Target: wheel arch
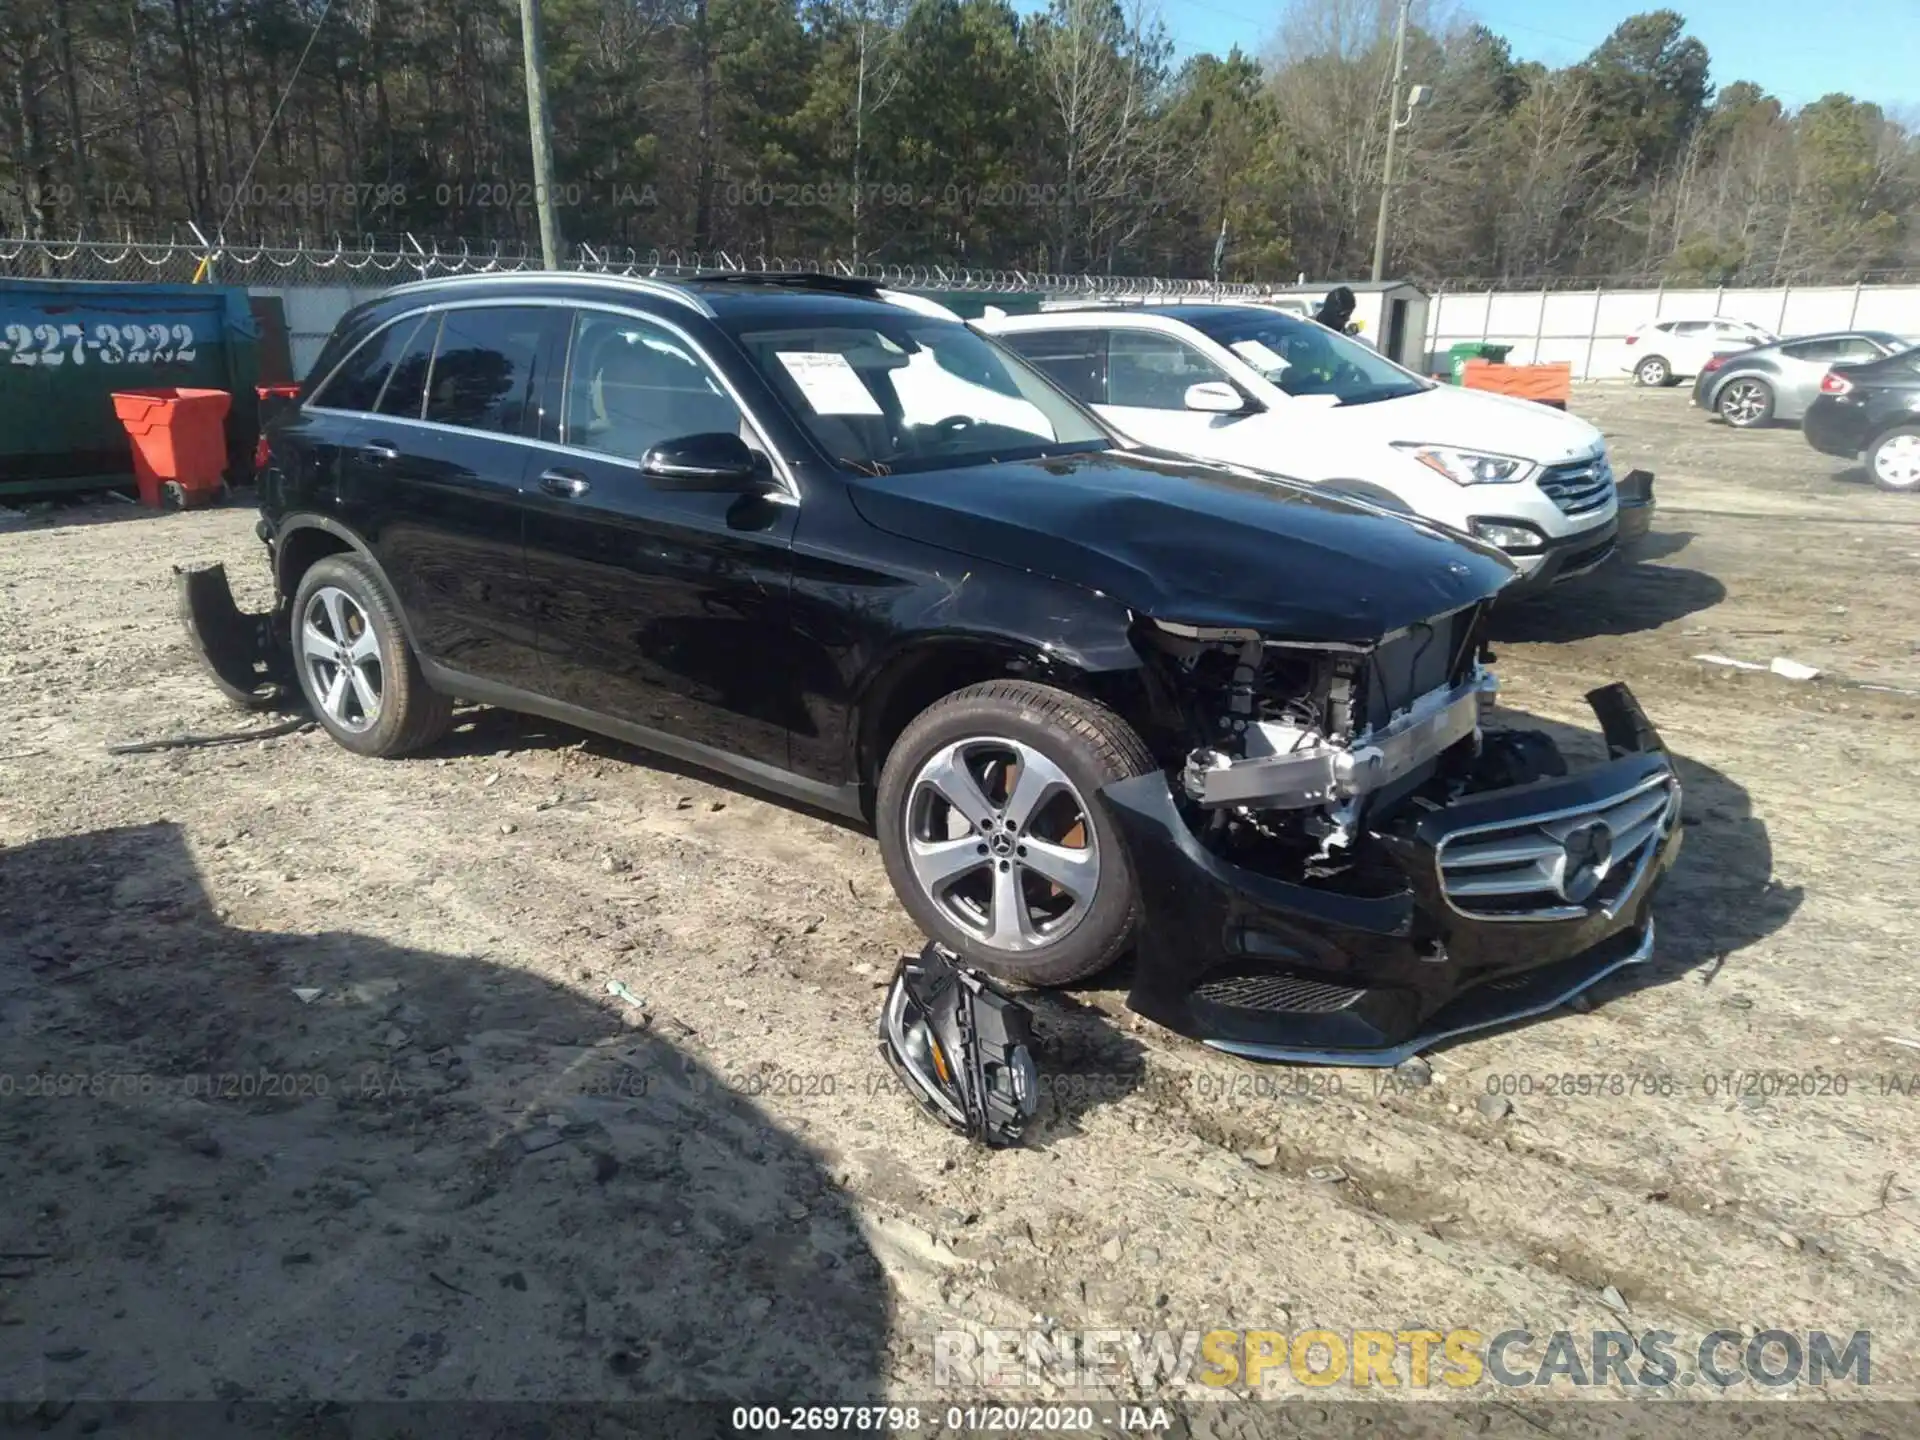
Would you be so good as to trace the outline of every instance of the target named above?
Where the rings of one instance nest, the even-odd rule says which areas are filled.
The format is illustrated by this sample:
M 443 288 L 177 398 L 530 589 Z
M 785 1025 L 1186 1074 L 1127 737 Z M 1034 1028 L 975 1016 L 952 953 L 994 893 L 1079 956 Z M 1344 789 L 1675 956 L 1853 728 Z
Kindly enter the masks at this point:
M 1865 433 L 1861 449 L 1858 453 L 1862 456 L 1868 456 L 1888 436 L 1897 431 L 1909 431 L 1920 432 L 1920 412 L 1897 412 L 1869 426 Z
M 305 572 L 321 559 L 338 554 L 352 554 L 367 562 L 385 586 L 409 644 L 414 644 L 414 628 L 393 584 L 367 542 L 352 529 L 327 516 L 299 512 L 282 521 L 277 531 L 273 551 L 276 591 L 283 604 L 291 606 Z
M 1039 643 L 1001 635 L 961 632 L 919 636 L 890 655 L 875 671 L 859 693 L 853 729 L 855 773 L 870 807 L 878 775 L 895 741 L 916 716 L 948 694 L 983 681 L 1012 678 L 1048 685 L 1108 706 L 1139 728 L 1149 702 L 1145 677 L 1140 665 L 1102 669 Z

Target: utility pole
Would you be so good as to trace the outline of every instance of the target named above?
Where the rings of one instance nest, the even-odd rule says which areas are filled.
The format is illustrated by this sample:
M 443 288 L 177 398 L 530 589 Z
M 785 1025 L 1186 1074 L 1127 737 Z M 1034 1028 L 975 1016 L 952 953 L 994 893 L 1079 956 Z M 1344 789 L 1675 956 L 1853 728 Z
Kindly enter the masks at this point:
M 519 0 L 523 39 L 527 108 L 529 121 L 536 208 L 544 266 L 551 271 L 560 268 L 561 238 L 554 207 L 554 186 L 551 130 L 547 111 L 539 0 Z
M 1371 278 L 1376 283 L 1382 281 L 1385 261 L 1390 198 L 1397 133 L 1402 127 L 1400 115 L 1400 94 L 1405 62 L 1405 44 L 1411 0 L 1400 0 L 1396 26 L 1393 72 L 1390 93 L 1389 126 L 1386 139 L 1381 190 L 1372 263 Z

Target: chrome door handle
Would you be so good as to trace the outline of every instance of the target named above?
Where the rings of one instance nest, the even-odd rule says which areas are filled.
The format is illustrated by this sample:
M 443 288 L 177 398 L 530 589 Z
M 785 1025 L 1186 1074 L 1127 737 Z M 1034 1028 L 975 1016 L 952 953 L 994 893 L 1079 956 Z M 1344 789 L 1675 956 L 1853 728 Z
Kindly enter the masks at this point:
M 547 493 L 561 498 L 574 499 L 585 495 L 591 488 L 586 478 L 574 471 L 559 469 L 545 471 L 539 478 L 540 488 Z
M 373 440 L 362 446 L 362 454 L 368 459 L 382 463 L 396 461 L 399 457 L 399 449 L 390 442 L 383 440 Z

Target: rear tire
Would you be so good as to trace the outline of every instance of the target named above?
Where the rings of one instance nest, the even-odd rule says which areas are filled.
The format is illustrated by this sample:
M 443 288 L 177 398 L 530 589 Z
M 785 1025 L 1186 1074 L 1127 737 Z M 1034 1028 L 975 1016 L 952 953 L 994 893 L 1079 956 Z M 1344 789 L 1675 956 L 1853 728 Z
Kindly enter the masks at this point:
M 1875 485 L 1884 490 L 1899 493 L 1920 493 L 1920 425 L 1902 425 L 1879 436 L 1867 455 L 1867 470 Z
M 1762 428 L 1772 421 L 1775 408 L 1775 397 L 1771 386 L 1758 378 L 1742 377 L 1728 383 L 1717 398 L 1716 407 L 1725 423 L 1735 428 Z
M 453 701 L 428 687 L 400 622 L 396 605 L 379 571 L 356 553 L 339 553 L 318 559 L 303 575 L 292 606 L 290 643 L 300 684 L 316 719 L 340 746 L 362 756 L 394 759 L 414 752 L 442 737 L 451 726 Z
M 1671 384 L 1674 378 L 1669 364 L 1663 356 L 1651 355 L 1640 359 L 1633 372 L 1635 383 L 1645 388 L 1659 388 Z
M 1105 785 L 1155 769 L 1151 753 L 1125 720 L 1105 707 L 1062 690 L 1022 681 L 1002 680 L 968 686 L 933 704 L 906 727 L 886 757 L 878 785 L 875 822 L 881 852 L 897 896 L 923 930 L 967 962 L 1000 977 L 1042 987 L 1068 984 L 1104 969 L 1128 946 L 1138 917 L 1138 892 L 1122 836 L 1096 796 Z

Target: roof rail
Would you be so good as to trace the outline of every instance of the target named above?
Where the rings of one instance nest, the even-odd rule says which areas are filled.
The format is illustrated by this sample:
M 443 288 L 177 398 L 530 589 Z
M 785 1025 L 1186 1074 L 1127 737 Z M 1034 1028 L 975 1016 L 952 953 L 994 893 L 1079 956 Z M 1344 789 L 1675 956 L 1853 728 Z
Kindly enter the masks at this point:
M 436 288 L 469 286 L 511 281 L 526 282 L 531 279 L 548 279 L 643 291 L 674 302 L 709 318 L 715 313 L 704 300 L 677 284 L 649 278 L 589 271 L 525 269 L 439 277 L 428 277 L 392 287 L 388 293 Z
M 867 278 L 831 275 L 823 272 L 726 270 L 722 271 L 705 271 L 684 277 L 689 283 L 739 285 L 762 285 L 770 287 L 813 290 L 837 293 L 865 298 L 878 298 L 882 288 L 880 281 Z

